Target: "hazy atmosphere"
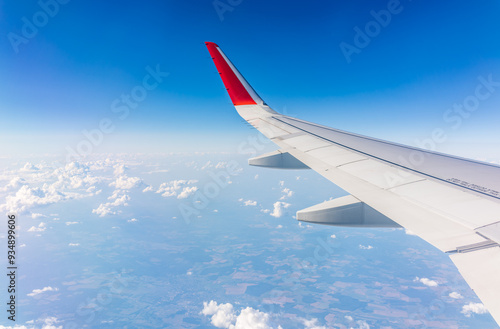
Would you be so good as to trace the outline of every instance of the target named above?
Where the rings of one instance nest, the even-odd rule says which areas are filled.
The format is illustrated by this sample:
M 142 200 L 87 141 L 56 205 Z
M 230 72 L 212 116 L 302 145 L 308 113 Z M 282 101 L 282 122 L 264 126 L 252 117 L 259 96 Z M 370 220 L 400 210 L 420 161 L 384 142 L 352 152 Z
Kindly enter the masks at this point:
M 7 213 L 16 215 L 16 310 L 14 322 L 4 310 L 0 320 L 0 329 L 147 328 L 294 328 L 315 329 L 338 328 L 499 328 L 447 256 L 406 229 L 361 229 L 303 224 L 295 219 L 296 211 L 348 194 L 312 170 L 276 170 L 248 166 L 248 158 L 275 150 L 276 146 L 243 120 L 235 110 L 203 42 L 216 42 L 268 105 L 280 113 L 351 132 L 500 165 L 500 19 L 499 1 L 467 2 L 405 0 L 373 1 L 272 1 L 250 0 L 85 2 L 64 0 L 0 1 L 0 108 L 3 128 L 0 132 L 0 207 L 6 219 L 0 230 L 2 262 L 7 273 L 8 228 Z M 2 303 L 7 310 L 9 277 L 1 275 Z

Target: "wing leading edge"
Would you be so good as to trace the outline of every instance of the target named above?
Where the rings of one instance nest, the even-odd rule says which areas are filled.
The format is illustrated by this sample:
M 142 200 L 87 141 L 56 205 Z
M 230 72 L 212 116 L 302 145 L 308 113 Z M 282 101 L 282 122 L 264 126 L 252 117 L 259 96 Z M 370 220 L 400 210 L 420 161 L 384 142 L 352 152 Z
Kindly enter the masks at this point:
M 448 253 L 460 272 L 488 309 L 496 322 L 500 324 L 500 231 L 500 166 L 402 145 L 343 131 L 282 115 L 269 108 L 238 71 L 215 43 L 205 43 L 238 113 L 253 126 L 280 147 L 278 151 L 249 160 L 250 164 L 286 169 L 311 168 L 352 195 L 308 208 L 297 213 L 297 219 L 322 224 L 356 226 L 405 227 L 444 252 Z

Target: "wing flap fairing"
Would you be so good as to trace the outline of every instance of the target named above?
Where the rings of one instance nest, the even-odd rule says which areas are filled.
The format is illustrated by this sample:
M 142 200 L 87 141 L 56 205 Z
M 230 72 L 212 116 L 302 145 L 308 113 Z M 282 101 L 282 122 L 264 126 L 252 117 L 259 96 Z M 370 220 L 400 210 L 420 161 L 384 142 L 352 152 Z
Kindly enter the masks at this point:
M 251 158 L 248 161 L 249 165 L 256 166 L 271 168 L 280 169 L 310 169 L 306 165 L 301 162 L 287 152 L 283 150 L 279 150 L 261 155 L 257 157 Z
M 350 227 L 384 227 L 401 228 L 401 226 L 351 195 L 349 195 L 332 200 L 326 201 L 317 205 L 301 210 L 297 212 L 297 220 L 305 222 L 327 225 Z

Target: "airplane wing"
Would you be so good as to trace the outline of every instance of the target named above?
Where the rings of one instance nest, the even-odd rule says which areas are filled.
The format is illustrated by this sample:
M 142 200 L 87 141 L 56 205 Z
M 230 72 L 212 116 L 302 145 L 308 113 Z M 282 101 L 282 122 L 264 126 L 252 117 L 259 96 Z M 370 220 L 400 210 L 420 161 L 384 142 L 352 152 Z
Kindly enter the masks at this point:
M 280 114 L 270 108 L 253 89 L 215 43 L 207 42 L 207 47 L 237 112 L 254 127 L 279 146 L 279 150 L 250 159 L 248 164 L 272 168 L 293 169 L 311 168 L 349 193 L 350 195 L 316 205 L 298 212 L 297 220 L 315 223 L 340 226 L 379 227 L 404 227 L 439 249 L 448 254 L 462 275 L 490 312 L 496 322 L 500 324 L 500 167 L 495 165 L 403 145 L 331 128 Z

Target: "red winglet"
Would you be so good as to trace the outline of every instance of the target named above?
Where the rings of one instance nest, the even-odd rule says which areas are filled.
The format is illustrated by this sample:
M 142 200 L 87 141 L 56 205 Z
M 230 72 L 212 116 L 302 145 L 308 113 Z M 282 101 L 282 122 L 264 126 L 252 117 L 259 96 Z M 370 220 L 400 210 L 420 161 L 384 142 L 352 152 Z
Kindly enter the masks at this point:
M 220 49 L 218 45 L 212 42 L 205 42 L 205 43 L 224 84 L 232 101 L 235 106 L 242 105 L 256 105 L 258 101 L 262 102 L 258 96 L 237 70 L 227 58 Z M 253 93 L 254 97 L 251 97 Z

